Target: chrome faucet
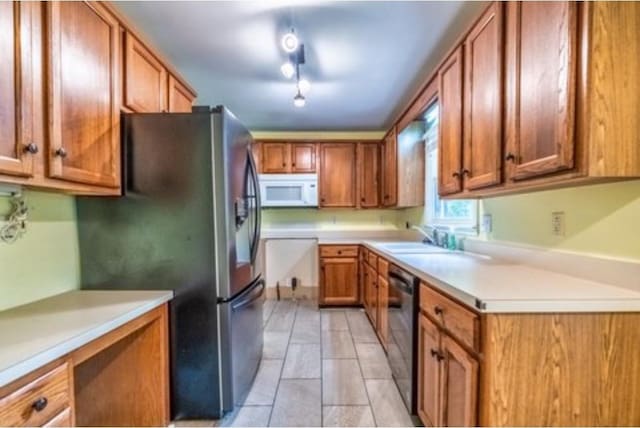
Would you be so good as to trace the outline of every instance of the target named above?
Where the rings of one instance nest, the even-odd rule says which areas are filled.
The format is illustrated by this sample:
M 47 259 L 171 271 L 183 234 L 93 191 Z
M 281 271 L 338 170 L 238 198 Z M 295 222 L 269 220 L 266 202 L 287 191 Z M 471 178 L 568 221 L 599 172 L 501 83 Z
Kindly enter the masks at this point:
M 411 229 L 415 230 L 421 233 L 424 237 L 422 243 L 426 245 L 438 245 L 438 230 L 434 227 L 426 225 L 423 226 L 430 229 L 431 233 L 428 232 L 422 228 L 414 225 L 415 226 L 411 226 Z

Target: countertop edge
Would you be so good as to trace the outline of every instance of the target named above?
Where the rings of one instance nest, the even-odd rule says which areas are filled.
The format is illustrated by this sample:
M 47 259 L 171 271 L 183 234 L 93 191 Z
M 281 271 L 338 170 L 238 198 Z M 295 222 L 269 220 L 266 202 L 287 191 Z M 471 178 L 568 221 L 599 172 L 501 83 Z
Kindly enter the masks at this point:
M 162 297 L 156 298 L 140 306 L 109 321 L 60 343 L 53 347 L 25 359 L 0 371 L 0 387 L 5 386 L 67 354 L 112 331 L 171 300 L 174 296 L 172 291 L 168 291 Z

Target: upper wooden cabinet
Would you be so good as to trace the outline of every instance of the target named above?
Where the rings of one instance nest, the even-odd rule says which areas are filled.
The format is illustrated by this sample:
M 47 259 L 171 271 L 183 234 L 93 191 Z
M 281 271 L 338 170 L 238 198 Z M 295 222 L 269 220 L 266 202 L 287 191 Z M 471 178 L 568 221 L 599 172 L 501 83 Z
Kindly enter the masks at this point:
M 135 112 L 158 112 L 167 111 L 167 72 L 164 66 L 147 47 L 140 42 L 131 33 L 125 33 L 124 76 L 124 106 Z
M 578 23 L 578 7 L 575 2 L 559 1 L 555 2 L 510 2 L 507 7 L 507 89 L 508 103 L 506 154 L 505 159 L 508 163 L 507 176 L 513 180 L 520 180 L 574 168 L 576 146 L 574 131 L 575 127 Z
M 499 184 L 502 179 L 502 133 L 503 123 L 502 119 L 503 103 L 503 4 L 495 1 L 485 12 L 471 30 L 464 43 L 464 70 L 465 74 L 464 93 L 464 141 L 462 177 L 465 189 L 476 189 Z
M 255 142 L 251 145 L 251 149 L 254 160 L 257 170 L 258 173 L 262 173 L 262 144 L 258 143 L 260 142 Z
M 291 146 L 291 172 L 296 173 L 316 173 L 316 144 L 307 143 L 293 143 Z
M 359 205 L 362 208 L 374 208 L 379 206 L 380 178 L 380 148 L 378 143 L 358 143 L 358 160 L 357 171 L 358 169 Z
M 387 134 L 384 139 L 382 152 L 383 156 L 382 163 L 382 205 L 385 207 L 394 207 L 397 203 L 397 131 L 394 126 Z
M 33 100 L 32 85 L 32 57 L 31 34 L 32 4 L 28 2 L 0 2 L 0 173 L 19 176 L 29 176 L 33 175 L 34 156 L 42 147 L 42 143 L 39 144 L 33 140 L 32 129 L 33 124 L 32 115 Z
M 356 207 L 356 145 L 352 143 L 321 143 L 320 148 L 321 165 L 319 177 L 320 206 L 325 207 Z
M 168 85 L 168 111 L 172 113 L 188 113 L 192 111 L 192 106 L 193 102 L 196 97 L 196 94 L 190 90 L 187 86 L 182 83 L 175 77 L 171 74 L 169 74 Z
M 267 143 L 262 143 L 262 173 L 286 173 L 290 171 L 291 157 L 291 147 L 289 143 L 281 142 L 271 142 Z
M 101 3 L 77 2 L 51 2 L 46 4 L 47 10 L 49 82 L 49 176 L 77 182 L 117 188 L 120 184 L 120 137 L 119 126 L 120 100 L 118 93 L 120 73 L 119 22 Z
M 440 118 L 439 123 L 439 157 L 438 188 L 440 196 L 456 193 L 462 191 L 462 162 L 463 128 L 463 50 L 460 46 L 445 60 L 438 73 L 439 88 L 438 93 Z

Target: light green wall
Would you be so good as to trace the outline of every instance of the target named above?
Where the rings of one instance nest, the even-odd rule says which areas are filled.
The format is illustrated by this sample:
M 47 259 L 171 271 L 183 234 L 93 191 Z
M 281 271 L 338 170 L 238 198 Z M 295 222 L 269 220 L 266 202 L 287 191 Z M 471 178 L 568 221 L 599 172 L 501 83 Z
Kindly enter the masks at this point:
M 343 229 L 347 230 L 362 229 L 395 229 L 397 222 L 397 212 L 393 210 L 360 210 L 338 209 L 323 209 L 294 208 L 290 209 L 263 209 L 262 214 L 262 228 L 281 228 L 312 227 L 322 229 Z
M 487 235 L 485 239 L 517 242 L 544 247 L 640 261 L 640 180 L 580 187 L 487 199 L 483 203 L 483 211 L 492 215 L 493 223 L 493 231 Z M 551 213 L 556 211 L 565 211 L 565 236 L 554 236 L 551 232 Z
M 11 245 L 0 242 L 0 310 L 23 304 L 49 296 L 77 288 L 79 284 L 80 268 L 75 206 L 75 198 L 59 194 L 25 191 L 30 213 L 27 233 L 20 239 Z M 0 219 L 4 219 L 11 206 L 9 197 L 0 196 Z

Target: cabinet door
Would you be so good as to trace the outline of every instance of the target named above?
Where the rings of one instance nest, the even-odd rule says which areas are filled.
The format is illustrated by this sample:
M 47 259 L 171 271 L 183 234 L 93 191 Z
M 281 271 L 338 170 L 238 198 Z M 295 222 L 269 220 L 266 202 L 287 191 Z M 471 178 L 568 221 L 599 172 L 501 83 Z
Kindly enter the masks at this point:
M 506 53 L 507 97 L 506 105 L 507 123 L 506 149 L 507 175 L 512 180 L 521 180 L 573 168 L 575 152 L 574 130 L 575 126 L 575 111 L 577 28 L 577 6 L 576 2 L 558 1 L 554 2 L 508 2 L 507 7 Z
M 298 143 L 291 144 L 291 172 L 296 173 L 316 173 L 316 144 Z
M 263 173 L 285 173 L 290 172 L 290 144 L 286 143 L 271 143 L 262 143 L 262 167 Z
M 429 320 L 425 315 L 419 313 L 418 340 L 418 396 L 417 409 L 418 415 L 425 426 L 430 427 L 441 426 L 440 405 L 440 364 L 439 360 L 440 350 L 440 333 L 436 325 Z
M 254 158 L 255 164 L 257 168 L 257 173 L 262 173 L 262 143 L 255 141 L 251 146 L 252 154 Z
M 135 112 L 162 112 L 167 111 L 167 72 L 162 63 L 153 55 L 151 51 L 132 35 L 127 32 L 125 38 L 124 105 Z
M 54 177 L 77 182 L 118 188 L 120 181 L 119 83 L 119 68 L 118 21 L 98 2 L 47 2 L 48 22 L 49 104 L 49 174 Z
M 384 155 L 383 163 L 383 178 L 382 205 L 386 207 L 391 207 L 397 205 L 397 131 L 394 126 L 384 139 L 384 147 L 383 151 Z
M 377 311 L 378 303 L 377 280 L 377 274 L 376 270 L 367 265 L 368 279 L 368 284 L 369 302 L 370 304 L 368 313 L 371 321 L 374 326 L 377 326 Z
M 439 149 L 438 191 L 440 195 L 447 195 L 462 191 L 461 173 L 462 161 L 462 151 L 463 77 L 463 54 L 462 47 L 458 47 L 444 63 L 438 71 L 439 89 Z
M 389 293 L 389 285 L 386 276 L 378 275 L 377 302 L 377 331 L 380 340 L 385 349 L 388 341 L 388 315 Z
M 336 143 L 334 144 L 321 144 L 321 163 L 319 180 L 320 186 L 320 206 L 325 207 L 355 207 L 356 191 L 356 145 L 352 143 Z
M 489 8 L 472 29 L 465 41 L 464 68 L 465 72 L 464 129 L 464 163 L 463 178 L 466 189 L 477 189 L 501 183 L 502 151 L 502 131 L 503 33 L 503 4 L 499 2 L 492 2 Z
M 195 96 L 190 90 L 177 79 L 173 75 L 169 75 L 168 84 L 168 102 L 169 112 L 184 112 L 188 113 L 192 111 L 192 106 Z
M 377 143 L 362 143 L 358 145 L 358 162 L 360 207 L 365 208 L 374 208 L 379 206 L 379 200 L 380 148 Z
M 22 176 L 32 176 L 34 153 L 39 149 L 32 139 L 32 76 L 31 27 L 30 23 L 33 4 L 29 2 L 0 2 L 0 173 Z
M 477 402 L 478 362 L 466 351 L 452 339 L 445 334 L 442 339 L 442 351 L 443 355 L 441 375 L 441 397 L 442 417 L 441 426 L 451 426 L 456 427 L 467 426 L 476 426 Z
M 357 258 L 323 258 L 321 261 L 321 274 L 319 296 L 319 303 L 322 305 L 349 305 L 358 303 L 358 262 Z

